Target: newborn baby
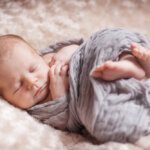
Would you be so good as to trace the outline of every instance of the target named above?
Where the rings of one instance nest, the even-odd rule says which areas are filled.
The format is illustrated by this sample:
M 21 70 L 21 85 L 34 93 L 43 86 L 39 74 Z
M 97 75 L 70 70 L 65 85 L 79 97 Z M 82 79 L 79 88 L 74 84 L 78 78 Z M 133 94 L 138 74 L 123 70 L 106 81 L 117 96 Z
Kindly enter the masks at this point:
M 148 114 L 149 110 L 147 96 L 140 92 L 146 92 L 145 87 L 150 87 L 144 79 L 147 75 L 149 78 L 149 68 L 145 65 L 150 56 L 149 52 L 135 43 L 131 44 L 133 41 L 144 45 L 149 46 L 147 39 L 129 31 L 120 29 L 113 29 L 111 30 L 104 30 L 95 34 L 78 48 L 75 46 L 68 49 L 61 49 L 58 53 L 50 55 L 46 58 L 50 64 L 49 66 L 44 60 L 25 40 L 20 37 L 12 35 L 0 36 L 0 67 L 1 71 L 0 76 L 0 92 L 2 97 L 15 106 L 27 110 L 29 114 L 30 114 L 44 123 L 48 124 L 60 129 L 74 131 L 80 131 L 80 129 L 84 128 L 94 137 L 100 142 L 104 142 L 112 140 L 123 142 L 127 141 L 131 142 L 137 140 L 140 136 L 148 134 L 150 130 L 149 126 L 150 118 Z M 131 78 L 134 77 L 135 79 L 124 80 L 121 78 Z M 68 82 L 68 62 L 69 64 L 69 85 Z M 114 82 L 107 82 L 101 79 L 103 79 Z M 135 86 L 138 90 L 136 92 Z M 69 62 L 71 56 L 71 62 Z
M 55 99 L 64 95 L 68 90 L 68 79 L 67 73 L 68 67 L 65 63 L 70 56 L 73 51 L 71 48 L 75 48 L 78 46 L 73 46 L 69 47 L 71 51 L 62 49 L 55 57 L 62 57 L 61 53 L 65 53 L 66 50 L 68 51 L 67 55 L 63 58 L 61 63 L 57 61 L 50 69 L 47 63 L 46 63 L 48 58 L 50 62 L 50 60 L 53 55 L 53 52 L 47 59 L 47 55 L 43 58 L 24 40 L 21 37 L 13 35 L 6 35 L 0 37 L 0 66 L 1 70 L 0 75 L 0 91 L 2 96 L 6 99 L 12 104 L 20 108 L 25 109 L 31 107 L 40 102 L 44 102 L 48 100 Z M 51 84 L 48 83 L 51 81 Z M 46 61 L 45 63 L 44 58 Z

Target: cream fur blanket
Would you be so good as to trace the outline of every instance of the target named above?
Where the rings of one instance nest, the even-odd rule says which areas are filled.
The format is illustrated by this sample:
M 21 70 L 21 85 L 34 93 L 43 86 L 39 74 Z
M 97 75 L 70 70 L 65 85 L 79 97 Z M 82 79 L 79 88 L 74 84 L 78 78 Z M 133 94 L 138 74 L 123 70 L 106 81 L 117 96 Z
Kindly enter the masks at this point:
M 134 144 L 128 144 L 130 143 L 123 144 L 112 142 L 106 143 L 101 145 L 97 145 L 88 140 L 82 136 L 77 134 L 70 133 L 57 130 L 49 126 L 40 123 L 35 120 L 25 112 L 18 109 L 12 106 L 6 102 L 1 99 L 0 106 L 0 121 L 1 119 L 0 128 L 0 149 L 3 150 L 57 150 L 84 150 L 97 150 L 149 150 L 150 148 L 150 136 L 144 137 Z
M 123 27 L 149 34 L 150 35 L 149 25 L 150 21 L 149 17 L 150 12 L 148 0 L 139 1 L 125 0 L 127 1 L 113 0 L 99 0 L 95 1 L 91 0 L 86 1 L 86 0 L 79 1 L 73 0 L 61 0 L 57 1 L 49 0 L 0 0 L 0 34 L 14 33 L 23 36 L 26 40 L 30 41 L 32 45 L 39 49 L 47 46 L 51 40 L 51 42 L 59 41 L 71 37 L 83 37 L 85 38 L 100 28 L 112 27 Z M 150 136 L 144 137 L 134 144 L 123 144 L 111 142 L 101 145 L 97 145 L 93 144 L 82 136 L 81 135 L 64 132 L 56 130 L 48 126 L 41 124 L 30 117 L 27 113 L 15 108 L 1 99 L 0 104 L 0 149 L 3 150 L 74 150 L 143 150 L 150 150 Z

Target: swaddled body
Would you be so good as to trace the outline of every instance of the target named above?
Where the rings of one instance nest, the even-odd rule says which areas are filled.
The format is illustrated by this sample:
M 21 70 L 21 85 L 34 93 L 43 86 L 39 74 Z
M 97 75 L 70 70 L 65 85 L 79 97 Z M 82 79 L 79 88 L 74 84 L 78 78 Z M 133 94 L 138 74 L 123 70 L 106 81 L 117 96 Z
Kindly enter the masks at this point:
M 119 56 L 122 52 L 129 52 L 129 47 L 132 41 L 139 43 L 144 46 L 150 48 L 150 41 L 143 36 L 121 29 L 109 29 L 96 33 L 80 46 L 71 59 L 70 66 L 69 76 L 70 88 L 69 94 L 57 100 L 47 102 L 47 103 L 37 105 L 29 109 L 28 112 L 35 117 L 45 123 L 61 129 L 67 129 L 71 131 L 77 131 L 83 127 L 94 137 L 99 141 L 102 142 L 110 141 L 111 140 L 123 142 L 129 141 L 131 142 L 137 140 L 140 136 L 147 135 L 150 131 L 150 119 L 149 92 L 150 84 L 148 80 L 139 81 L 134 79 L 123 79 L 112 82 L 108 82 L 90 77 L 90 72 L 94 67 L 103 63 L 108 60 L 118 60 Z

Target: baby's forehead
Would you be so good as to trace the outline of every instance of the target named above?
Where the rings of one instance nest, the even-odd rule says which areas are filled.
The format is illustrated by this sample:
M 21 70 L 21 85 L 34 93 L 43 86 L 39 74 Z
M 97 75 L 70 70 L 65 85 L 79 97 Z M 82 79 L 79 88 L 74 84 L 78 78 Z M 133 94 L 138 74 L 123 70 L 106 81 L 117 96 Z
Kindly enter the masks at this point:
M 27 69 L 35 63 L 39 61 L 34 57 L 36 56 L 31 56 L 33 55 L 27 52 L 23 53 L 19 51 L 15 51 L 17 52 L 12 52 L 12 53 L 7 55 L 0 64 L 0 75 L 5 77 L 5 75 L 10 74 L 8 75 L 15 76 L 19 73 L 26 70 Z
M 26 51 L 28 50 L 32 53 L 36 51 L 32 48 L 32 46 L 28 44 L 25 40 L 20 37 L 19 38 L 15 36 L 11 36 L 7 35 L 9 36 L 4 37 L 6 36 L 2 37 L 0 35 L 0 57 L 2 57 L 6 54 L 10 55 L 10 54 L 15 52 L 13 51 L 17 49 L 21 51 L 22 50 L 26 50 Z

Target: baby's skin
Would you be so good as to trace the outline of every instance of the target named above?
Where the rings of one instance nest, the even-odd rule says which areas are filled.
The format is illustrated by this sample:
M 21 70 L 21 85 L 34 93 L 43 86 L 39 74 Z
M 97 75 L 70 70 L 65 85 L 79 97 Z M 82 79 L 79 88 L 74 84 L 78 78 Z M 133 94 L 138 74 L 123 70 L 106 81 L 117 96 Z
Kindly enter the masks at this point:
M 132 53 L 137 59 L 140 64 L 145 71 L 146 75 L 146 77 L 150 77 L 150 65 L 149 67 L 150 63 L 150 50 L 149 50 L 142 46 L 136 43 L 132 43 L 131 47 Z
M 68 66 L 70 59 L 72 55 L 76 50 L 78 47 L 78 45 L 72 45 L 63 48 L 59 51 L 56 53 L 50 53 L 43 56 L 43 58 L 50 68 L 49 74 L 50 80 L 50 85 L 49 83 L 50 88 L 50 92 L 51 92 L 52 99 L 56 99 L 66 94 L 69 88 L 68 76 L 68 72 L 69 66 Z
M 98 66 L 91 71 L 91 75 L 94 77 L 100 78 L 109 81 L 111 81 L 123 78 L 128 78 L 133 77 L 139 80 L 143 79 L 146 77 L 150 77 L 150 70 L 149 66 L 150 62 L 150 51 L 147 50 L 147 49 L 136 43 L 132 43 L 131 45 L 131 49 L 132 55 L 128 54 L 123 55 L 118 62 L 108 61 L 103 64 Z
M 49 55 L 53 58 L 49 59 L 50 66 L 47 64 L 46 59 L 49 56 L 42 57 L 25 41 L 21 38 L 17 36 L 13 35 L 6 35 L 4 36 L 0 36 L 0 48 L 1 46 L 0 53 L 0 70 L 1 68 L 0 77 L 0 93 L 3 98 L 13 105 L 22 109 L 26 109 L 35 105 L 38 103 L 42 103 L 49 100 L 55 100 L 64 95 L 68 92 L 69 87 L 68 78 L 68 62 L 72 54 L 76 49 L 69 46 L 70 51 L 66 54 L 67 49 L 62 49 L 58 52 L 52 55 Z

